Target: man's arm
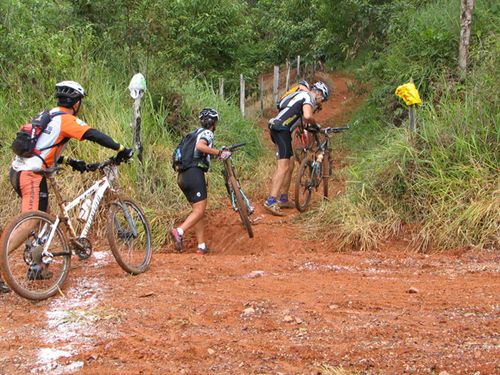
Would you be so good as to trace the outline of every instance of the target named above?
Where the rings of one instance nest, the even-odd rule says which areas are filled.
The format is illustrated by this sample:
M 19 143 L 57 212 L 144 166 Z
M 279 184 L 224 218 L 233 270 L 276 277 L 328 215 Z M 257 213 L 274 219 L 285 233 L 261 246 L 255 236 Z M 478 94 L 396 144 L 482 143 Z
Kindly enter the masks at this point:
M 208 146 L 208 141 L 202 138 L 197 142 L 196 146 L 195 146 L 197 150 L 205 154 L 217 155 L 221 154 L 219 150 Z
M 309 104 L 304 104 L 302 108 L 303 108 L 303 114 L 304 122 L 309 125 L 313 125 L 316 124 L 316 121 L 313 116 L 313 106 Z
M 90 128 L 84 134 L 81 140 L 88 140 L 96 143 L 104 147 L 109 148 L 113 150 L 119 151 L 122 146 L 111 138 L 111 137 L 101 132 L 96 129 Z

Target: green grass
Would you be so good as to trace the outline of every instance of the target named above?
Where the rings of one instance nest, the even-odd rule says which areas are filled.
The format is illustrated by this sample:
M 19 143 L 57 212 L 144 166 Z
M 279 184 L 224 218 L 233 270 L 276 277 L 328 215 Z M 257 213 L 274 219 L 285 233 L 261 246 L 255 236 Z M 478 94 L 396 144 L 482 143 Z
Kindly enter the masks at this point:
M 405 25 L 407 32 L 394 34 L 389 40 L 385 55 L 373 64 L 364 65 L 363 75 L 372 74 L 374 90 L 363 108 L 355 115 L 359 125 L 343 137 L 345 146 L 350 150 L 350 165 L 343 171 L 347 184 L 345 196 L 319 207 L 310 217 L 309 226 L 323 233 L 335 233 L 344 249 L 371 249 L 379 247 L 383 241 L 398 235 L 406 228 L 412 232 L 411 246 L 422 251 L 467 247 L 500 249 L 499 231 L 500 225 L 500 195 L 499 164 L 500 146 L 498 62 L 500 43 L 498 36 L 498 7 L 489 2 L 477 4 L 477 16 L 471 48 L 471 67 L 467 80 L 461 80 L 457 72 L 455 57 L 458 33 L 458 5 L 443 1 L 437 1 L 416 11 L 403 14 L 399 21 Z M 419 133 L 411 134 L 408 130 L 407 110 L 394 96 L 394 88 L 411 77 L 419 84 L 424 103 L 417 111 Z M 444 20 L 442 28 L 435 27 Z
M 242 142 L 248 143 L 234 158 L 242 177 L 243 184 L 259 170 L 259 159 L 263 153 L 260 131 L 253 122 L 242 118 L 237 107 L 228 101 L 221 100 L 208 85 L 202 82 L 169 77 L 170 92 L 146 92 L 142 107 L 142 140 L 144 148 L 144 165 L 135 160 L 120 168 L 120 184 L 125 193 L 140 203 L 151 223 L 155 247 L 165 244 L 167 231 L 173 224 L 186 216 L 190 208 L 176 182 L 176 175 L 171 167 L 171 156 L 173 149 L 187 131 L 198 126 L 199 122 L 197 115 L 203 107 L 216 107 L 221 117 L 216 133 L 216 146 Z M 75 70 L 71 78 L 82 83 L 89 93 L 80 116 L 89 124 L 107 134 L 124 145 L 132 146 L 132 101 L 126 89 L 129 77 L 122 77 L 118 84 L 112 73 L 99 63 L 90 62 L 84 71 Z M 0 138 L 3 146 L 0 155 L 4 176 L 8 176 L 8 171 L 13 155 L 10 149 L 10 143 L 18 127 L 43 107 L 53 107 L 52 92 L 47 92 L 47 101 L 30 104 L 33 114 L 18 104 L 23 102 L 23 97 L 11 97 L 8 92 L 0 92 L 0 122 L 6 125 L 1 129 Z M 65 155 L 91 162 L 103 160 L 115 153 L 92 143 L 73 140 L 68 145 Z M 96 178 L 95 174 L 78 174 L 69 170 L 57 176 L 65 196 L 69 199 L 75 197 Z M 0 187 L 5 192 L 0 199 L 0 217 L 5 222 L 19 210 L 19 203 L 7 179 L 0 180 Z M 225 193 L 220 164 L 214 161 L 210 176 L 210 207 L 217 207 Z M 165 105 L 174 96 L 180 99 L 182 106 L 177 108 Z M 164 72 L 165 77 L 172 73 Z

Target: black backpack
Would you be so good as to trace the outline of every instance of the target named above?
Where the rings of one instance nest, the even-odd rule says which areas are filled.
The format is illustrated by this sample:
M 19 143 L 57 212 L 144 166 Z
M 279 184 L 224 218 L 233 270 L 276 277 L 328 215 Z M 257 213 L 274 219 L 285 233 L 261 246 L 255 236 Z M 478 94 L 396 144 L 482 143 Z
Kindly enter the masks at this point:
M 52 119 L 56 116 L 66 114 L 66 112 L 57 112 L 51 113 L 47 110 L 41 112 L 31 120 L 31 122 L 21 126 L 20 130 L 16 133 L 16 137 L 12 143 L 11 147 L 14 153 L 19 156 L 25 158 L 36 156 L 40 157 L 41 151 L 58 146 L 60 143 L 47 147 L 39 149 L 36 148 L 37 141 Z
M 172 156 L 172 165 L 173 169 L 177 172 L 183 172 L 189 168 L 197 166 L 204 170 L 208 170 L 208 165 L 202 160 L 198 158 L 194 158 L 194 154 L 197 136 L 205 129 L 203 128 L 199 128 L 190 133 L 183 137 L 179 144 L 174 150 Z

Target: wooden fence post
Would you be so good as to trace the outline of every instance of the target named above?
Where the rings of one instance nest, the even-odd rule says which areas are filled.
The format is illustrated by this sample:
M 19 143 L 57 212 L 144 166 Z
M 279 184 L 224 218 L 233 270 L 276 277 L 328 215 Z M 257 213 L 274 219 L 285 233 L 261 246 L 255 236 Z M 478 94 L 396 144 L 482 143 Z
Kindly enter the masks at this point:
M 297 80 L 300 80 L 300 55 L 298 55 L 297 58 Z
M 243 117 L 245 117 L 245 82 L 243 74 L 240 74 L 240 110 Z
M 415 105 L 410 105 L 409 108 L 409 117 L 410 125 L 409 123 L 410 129 L 410 131 L 415 132 L 416 132 L 416 110 Z M 410 82 L 413 83 L 414 83 L 413 78 L 410 78 Z
M 262 117 L 264 113 L 264 78 L 262 74 L 260 77 L 259 87 L 260 85 L 260 111 Z
M 219 96 L 222 98 L 220 99 L 224 99 L 224 78 L 219 78 Z
M 146 82 L 145 77 L 140 73 L 136 73 L 132 78 L 129 84 L 130 95 L 134 99 L 133 114 L 134 119 L 133 120 L 132 126 L 134 134 L 133 139 L 134 145 L 137 152 L 137 157 L 141 164 L 141 168 L 143 165 L 143 154 L 142 156 L 143 148 L 141 138 L 141 126 L 142 122 L 140 109 L 141 107 L 141 100 L 143 96 L 146 89 Z M 142 174 L 142 167 L 141 172 Z
M 416 112 L 415 105 L 410 105 L 409 108 L 409 115 L 410 127 L 410 131 L 415 132 L 416 132 Z
M 286 80 L 285 91 L 288 91 L 290 86 L 290 69 L 291 69 L 290 65 L 291 65 L 288 59 L 286 61 Z
M 279 77 L 279 66 L 274 66 L 273 86 L 273 96 L 274 102 L 275 104 L 278 100 L 278 95 Z

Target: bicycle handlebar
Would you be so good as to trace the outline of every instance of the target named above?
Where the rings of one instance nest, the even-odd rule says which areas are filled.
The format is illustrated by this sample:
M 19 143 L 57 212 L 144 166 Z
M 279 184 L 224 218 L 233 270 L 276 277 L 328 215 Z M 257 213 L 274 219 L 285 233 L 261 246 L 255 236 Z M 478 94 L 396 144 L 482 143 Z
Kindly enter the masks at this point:
M 351 129 L 349 125 L 348 125 L 344 127 L 330 127 L 322 128 L 320 124 L 312 124 L 314 125 L 309 125 L 304 129 L 306 130 L 313 133 L 321 133 L 325 135 L 327 135 L 335 133 L 339 133 L 345 130 Z
M 99 162 L 87 164 L 87 172 L 91 172 L 96 171 L 96 170 L 105 168 L 106 166 L 113 165 L 118 165 L 122 163 L 122 161 L 118 161 L 116 157 L 117 156 L 113 156 L 101 162 Z
M 228 150 L 232 152 L 233 151 L 247 144 L 244 142 L 242 143 L 235 144 L 228 146 L 224 146 L 223 148 L 224 150 Z
M 326 135 L 332 133 L 339 133 L 345 130 L 347 130 L 351 128 L 348 126 L 344 127 L 330 127 L 322 129 L 320 130 Z

